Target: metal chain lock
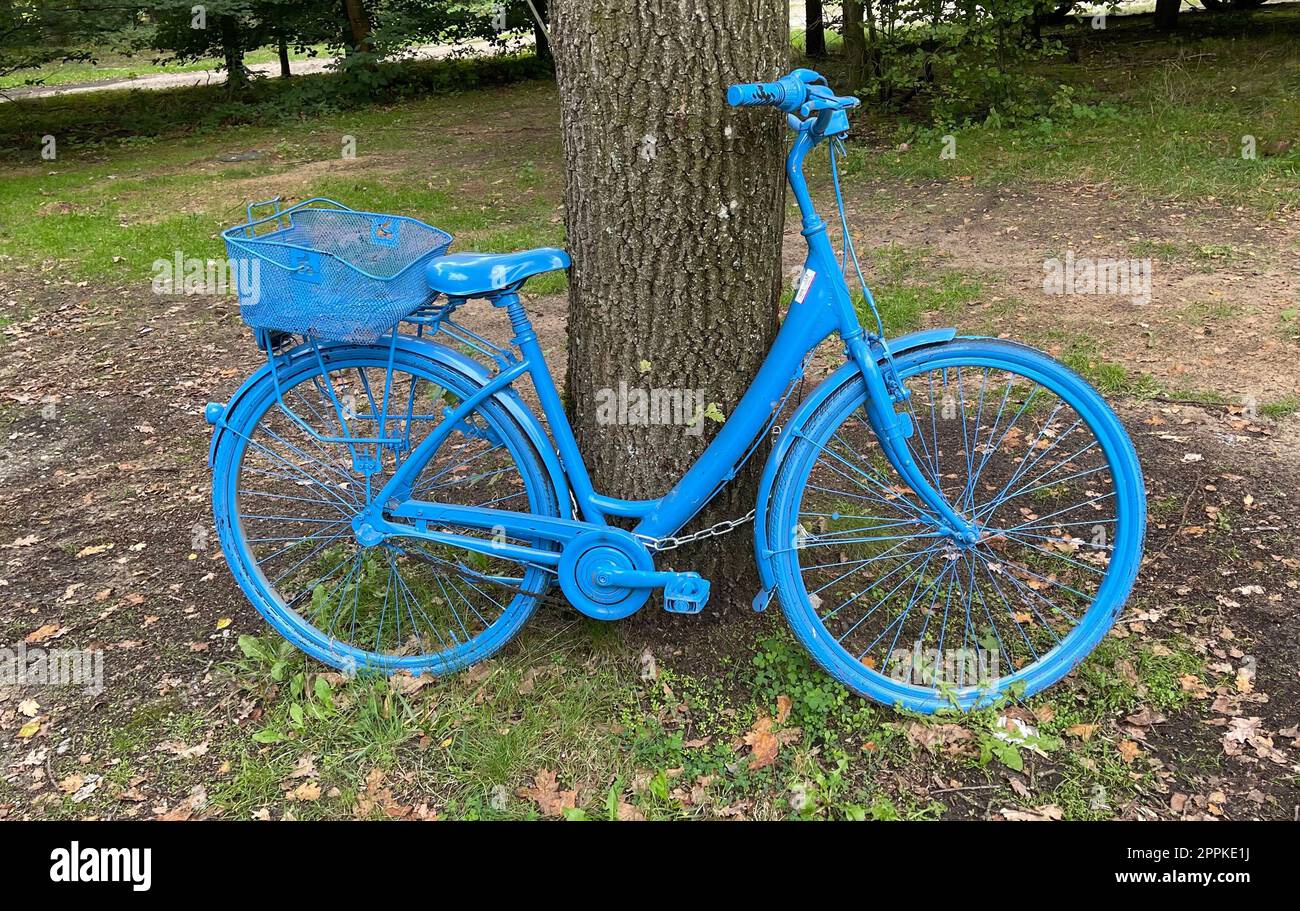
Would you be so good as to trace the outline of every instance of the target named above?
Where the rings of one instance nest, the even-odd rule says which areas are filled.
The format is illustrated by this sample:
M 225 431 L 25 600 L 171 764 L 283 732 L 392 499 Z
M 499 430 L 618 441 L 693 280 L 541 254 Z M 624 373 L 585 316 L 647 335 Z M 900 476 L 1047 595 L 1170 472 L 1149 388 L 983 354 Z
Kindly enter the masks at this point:
M 668 536 L 657 539 L 642 535 L 637 535 L 652 551 L 657 552 L 671 550 L 696 541 L 723 535 L 753 520 L 755 516 L 755 510 L 751 509 L 746 515 L 736 519 L 723 520 L 711 526 L 689 534 L 678 536 Z

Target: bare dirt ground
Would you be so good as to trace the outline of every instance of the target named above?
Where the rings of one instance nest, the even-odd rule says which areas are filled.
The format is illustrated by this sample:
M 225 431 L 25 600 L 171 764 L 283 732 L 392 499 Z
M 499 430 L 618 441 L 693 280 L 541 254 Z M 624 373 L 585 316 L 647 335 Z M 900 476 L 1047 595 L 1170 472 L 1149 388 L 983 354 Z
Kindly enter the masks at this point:
M 1265 402 L 1296 393 L 1297 330 L 1280 315 L 1294 304 L 1295 222 L 1262 222 L 1256 216 L 1120 201 L 1104 187 L 1059 186 L 990 191 L 939 184 L 865 187 L 854 206 L 866 247 L 895 242 L 925 249 L 939 267 L 987 274 L 987 292 L 956 320 L 970 328 L 1035 340 L 1061 329 L 1096 340 L 1108 358 L 1178 389 L 1215 391 L 1231 405 L 1199 407 L 1156 398 L 1118 402 L 1147 471 L 1151 524 L 1138 590 L 1114 636 L 1182 633 L 1206 662 L 1217 684 L 1184 681 L 1196 698 L 1172 718 L 1148 710 L 1126 719 L 1122 732 L 1135 766 L 1155 770 L 1157 786 L 1114 812 L 1124 818 L 1298 818 L 1300 764 L 1300 554 L 1294 544 L 1300 524 L 1300 418 L 1268 419 L 1234 405 L 1250 394 Z M 265 628 L 229 577 L 211 531 L 203 404 L 227 396 L 260 359 L 229 300 L 151 297 L 146 287 L 98 288 L 66 283 L 29 270 L 0 275 L 0 313 L 6 320 L 0 352 L 0 643 L 104 650 L 105 691 L 0 687 L 0 819 L 70 814 L 98 788 L 117 797 L 106 815 L 186 818 L 207 804 L 196 790 L 230 772 L 215 759 L 175 741 L 133 741 L 129 734 L 140 718 L 173 714 L 209 731 L 241 731 L 255 708 L 213 669 L 236 655 L 236 637 Z M 1042 259 L 1071 247 L 1120 256 L 1135 238 L 1166 242 L 1171 255 L 1157 261 L 1151 304 L 1139 307 L 1107 297 L 1054 298 L 1042 293 Z M 563 297 L 535 301 L 545 345 L 561 359 L 564 346 Z M 997 807 L 978 789 L 951 788 L 939 795 L 954 816 L 992 816 Z M 944 783 L 922 768 L 897 772 L 898 786 L 929 794 Z M 1200 248 L 1227 244 L 1250 251 L 1244 258 L 1199 260 Z M 132 757 L 108 764 L 109 741 Z
M 1215 392 L 1234 405 L 1297 394 L 1300 384 L 1290 364 L 1300 342 L 1296 257 L 1300 249 L 1300 219 L 1294 213 L 1269 219 L 1252 212 L 1200 204 L 1138 199 L 1106 185 L 1061 184 L 1028 188 L 974 187 L 960 181 L 935 181 L 859 188 L 851 222 L 869 248 L 898 244 L 923 251 L 927 260 L 964 273 L 990 276 L 996 288 L 961 320 L 1016 337 L 1042 337 L 1052 332 L 1091 337 L 1103 342 L 1106 358 L 1139 373 L 1149 373 L 1169 389 Z M 1044 292 L 1045 259 L 1063 259 L 1069 251 L 1078 257 L 1151 260 L 1151 300 L 1137 303 L 1118 295 L 1054 295 Z

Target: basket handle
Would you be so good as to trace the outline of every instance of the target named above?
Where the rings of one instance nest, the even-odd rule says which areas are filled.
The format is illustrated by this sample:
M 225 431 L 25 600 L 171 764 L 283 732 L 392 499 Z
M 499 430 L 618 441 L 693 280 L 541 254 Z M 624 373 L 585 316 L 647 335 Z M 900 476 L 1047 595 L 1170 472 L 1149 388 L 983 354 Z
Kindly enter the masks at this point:
M 274 208 L 273 215 L 280 213 L 282 197 L 278 196 L 269 200 L 258 202 L 252 202 L 247 205 L 246 210 L 249 223 L 258 220 L 254 215 L 254 209 L 258 209 L 273 206 Z
M 294 264 L 289 273 L 291 279 L 311 284 L 320 284 L 323 278 L 321 270 L 322 264 L 322 257 L 318 251 L 301 248 L 295 248 L 292 255 Z

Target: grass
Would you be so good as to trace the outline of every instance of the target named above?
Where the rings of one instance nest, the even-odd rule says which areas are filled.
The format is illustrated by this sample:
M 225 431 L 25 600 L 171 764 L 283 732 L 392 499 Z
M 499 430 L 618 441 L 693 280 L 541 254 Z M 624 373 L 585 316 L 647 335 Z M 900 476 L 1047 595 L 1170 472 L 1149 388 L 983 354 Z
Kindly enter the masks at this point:
M 875 129 L 893 134 L 892 145 L 906 139 L 908 151 L 880 153 L 858 147 L 849 164 L 850 172 L 915 179 L 968 179 L 983 183 L 1060 180 L 1110 184 L 1136 196 L 1249 206 L 1267 212 L 1300 205 L 1300 110 L 1292 101 L 1300 90 L 1300 9 L 1276 8 L 1254 20 L 1231 13 L 1184 18 L 1177 44 L 1150 40 L 1150 19 L 1112 16 L 1104 33 L 1090 35 L 1086 25 L 1072 25 L 1059 35 L 1077 49 L 1078 63 L 1059 62 L 1043 70 L 1071 88 L 1053 111 L 1032 123 L 1009 128 L 992 122 L 955 130 L 956 158 L 941 159 L 944 131 L 897 119 L 882 121 Z M 1255 138 L 1255 158 L 1242 157 L 1243 137 Z
M 1004 806 L 1056 804 L 1068 818 L 1105 818 L 1148 783 L 1148 773 L 1119 752 L 1124 717 L 1147 705 L 1170 714 L 1188 709 L 1187 679 L 1204 682 L 1207 672 L 1190 644 L 1175 637 L 1108 637 L 1067 682 L 1028 702 L 1036 720 L 1033 740 L 1016 743 L 1001 737 L 1004 706 L 959 717 L 915 718 L 860 700 L 819 670 L 774 617 L 759 621 L 756 645 L 699 674 L 662 657 L 650 667 L 629 652 L 616 631 L 564 611 L 540 615 L 517 641 L 482 668 L 430 684 L 334 676 L 270 634 L 242 641 L 243 659 L 224 669 L 225 683 L 258 711 L 214 730 L 206 785 L 215 813 L 232 818 L 420 815 L 420 806 L 443 818 L 523 819 L 544 813 L 530 792 L 553 772 L 566 818 L 747 816 L 761 818 L 874 819 L 926 818 L 962 812 L 933 799 L 933 778 L 990 791 Z M 308 117 L 161 128 L 129 135 L 58 130 L 60 157 L 43 162 L 18 127 L 5 134 L 7 180 L 0 184 L 0 261 L 105 286 L 147 281 L 157 258 L 222 256 L 219 231 L 241 219 L 244 202 L 281 192 L 294 199 L 323 194 L 373 209 L 408 212 L 457 233 L 459 247 L 499 250 L 562 242 L 560 149 L 552 84 L 528 83 L 352 109 L 325 107 Z M 1243 161 L 1221 142 L 1249 126 L 1263 136 L 1295 134 L 1293 47 L 1264 38 L 1258 59 L 1223 37 L 1190 37 L 1185 46 L 1199 55 L 1153 79 L 1120 78 L 1170 47 L 1125 43 L 1070 71 L 1084 103 L 1045 124 L 1013 128 L 984 125 L 960 132 L 956 161 L 939 161 L 937 137 L 921 134 L 906 153 L 854 152 L 853 175 L 1013 182 L 1039 179 L 1108 180 L 1127 192 L 1233 201 L 1267 210 L 1295 202 L 1293 154 Z M 937 318 L 953 322 L 986 300 L 996 275 L 941 268 L 923 248 L 892 245 L 872 251 L 871 270 L 886 327 L 900 333 Z M 179 776 L 184 768 L 131 759 L 160 741 L 206 737 L 203 719 L 158 700 L 104 732 L 118 788 L 136 774 Z M 1039 340 L 1110 396 L 1160 394 L 1157 382 L 1109 360 L 1095 338 L 1060 332 Z M 25 102 L 21 124 L 120 120 L 141 99 L 82 98 Z M 749 742 L 767 718 L 784 738 L 775 764 L 754 764 Z M 1188 250 L 1138 242 L 1133 252 L 1217 261 L 1233 255 L 1232 243 Z M 84 805 L 60 804 L 57 813 L 111 812 L 111 788 Z M 186 90 L 147 101 L 185 106 L 218 96 Z M 1269 418 L 1300 412 L 1300 399 L 1291 396 L 1259 408 Z M 924 746 L 928 735 L 948 724 L 963 732 L 941 750 Z M 529 286 L 534 291 L 562 291 L 564 276 L 552 275 Z M 1009 790 L 1007 780 L 1037 782 L 1032 799 Z M 1241 98 L 1203 90 L 1226 82 L 1243 86 Z M 1153 501 L 1153 513 L 1176 517 L 1182 503 Z M 340 157 L 343 136 L 357 138 L 357 158 Z M 1195 318 L 1228 316 L 1210 308 Z
M 774 624 L 753 650 L 703 678 L 679 671 L 669 661 L 637 662 L 622 651 L 615 633 L 590 621 L 547 617 L 485 667 L 424 685 L 323 673 L 274 636 L 240 639 L 245 658 L 224 669 L 235 686 L 266 709 L 250 730 L 230 730 L 212 749 L 223 766 L 209 792 L 217 814 L 228 818 L 287 813 L 295 818 L 432 815 L 472 819 L 530 819 L 543 814 L 532 792 L 539 777 L 553 772 L 558 792 L 577 792 L 549 814 L 572 819 L 640 818 L 673 819 L 743 814 L 752 818 L 925 819 L 945 814 L 945 805 L 900 784 L 902 771 L 921 767 L 938 777 L 1005 789 L 1005 775 L 1034 769 L 1043 803 L 1057 803 L 1069 818 L 1105 818 L 1148 779 L 1117 752 L 1112 733 L 1123 717 L 1146 705 L 1171 714 L 1189 705 L 1187 680 L 1204 680 L 1203 661 L 1181 640 L 1106 639 L 1069 682 L 1028 703 L 1040 721 L 1029 741 L 1007 741 L 999 736 L 1004 708 L 930 719 L 899 714 L 856 698 L 818 669 L 788 633 Z M 116 739 L 165 736 L 185 743 L 200 737 L 201 723 L 159 710 L 114 735 Z M 766 719 L 783 735 L 777 763 L 755 766 L 747 742 Z M 934 725 L 966 730 L 953 749 L 931 753 L 921 732 Z M 1099 806 L 1099 790 L 1111 800 Z
M 218 137 L 203 134 L 140 145 L 120 142 L 115 149 L 72 145 L 55 161 L 15 167 L 0 188 L 0 259 L 36 265 L 74 279 L 109 284 L 152 280 L 157 259 L 171 259 L 175 251 L 202 259 L 225 256 L 220 231 L 243 220 L 244 203 L 287 191 L 291 200 L 321 195 L 376 211 L 397 211 L 414 215 L 457 234 L 459 246 L 501 251 L 563 242 L 563 230 L 558 211 L 561 178 L 554 169 L 537 166 L 559 157 L 559 138 L 551 128 L 513 127 L 506 113 L 524 111 L 523 120 L 545 117 L 554 103 L 554 87 L 533 82 L 510 90 L 487 90 L 468 96 L 341 112 L 285 127 L 234 126 Z M 563 274 L 538 279 L 529 289 L 544 293 L 564 289 Z M 341 157 L 343 136 L 356 138 L 356 159 Z M 448 131 L 449 125 L 476 121 L 486 124 L 482 129 Z M 255 162 L 227 160 L 252 150 L 261 154 Z
M 103 51 L 92 48 L 86 51 L 93 55 L 91 59 L 82 61 L 53 62 L 40 67 L 0 77 L 0 91 L 29 85 L 60 86 L 122 80 L 157 74 L 173 74 L 217 69 L 225 63 L 219 58 L 205 58 L 184 62 L 168 61 L 145 54 L 135 55 Z M 245 55 L 245 63 L 249 66 L 278 62 L 278 51 L 270 47 L 252 50 Z M 290 60 L 296 61 L 328 57 L 330 52 L 323 44 L 300 52 L 292 47 L 289 51 Z

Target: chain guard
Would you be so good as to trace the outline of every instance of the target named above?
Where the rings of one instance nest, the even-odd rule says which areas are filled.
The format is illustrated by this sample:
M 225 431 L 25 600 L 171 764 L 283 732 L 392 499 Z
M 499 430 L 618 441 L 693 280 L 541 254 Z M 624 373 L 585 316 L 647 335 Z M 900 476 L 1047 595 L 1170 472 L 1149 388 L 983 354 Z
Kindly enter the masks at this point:
M 614 528 L 581 533 L 565 545 L 558 568 L 560 586 L 568 601 L 583 614 L 599 620 L 618 620 L 634 614 L 649 598 L 650 588 L 634 588 L 600 583 L 597 579 L 599 572 L 611 570 L 634 570 L 650 572 L 654 571 L 654 562 L 645 545 L 630 534 Z

